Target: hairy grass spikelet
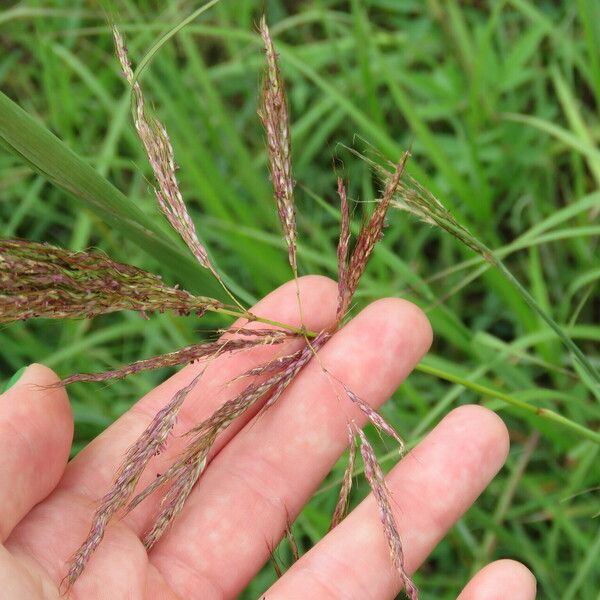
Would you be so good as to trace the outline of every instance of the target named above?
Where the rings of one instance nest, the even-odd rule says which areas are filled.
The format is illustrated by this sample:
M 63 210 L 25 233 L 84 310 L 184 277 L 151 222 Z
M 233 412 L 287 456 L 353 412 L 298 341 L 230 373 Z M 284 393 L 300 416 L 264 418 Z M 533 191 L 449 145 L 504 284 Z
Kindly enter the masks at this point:
M 176 167 L 173 150 L 168 134 L 163 124 L 155 117 L 148 115 L 141 86 L 135 77 L 122 36 L 115 26 L 112 30 L 117 55 L 125 77 L 132 88 L 134 101 L 134 124 L 139 137 L 144 147 L 158 186 L 154 191 L 160 207 L 171 225 L 179 234 L 198 261 L 202 266 L 214 272 L 205 247 L 198 239 L 194 223 L 189 214 L 181 193 L 176 175 Z
M 116 513 L 123 508 L 131 496 L 140 477 L 151 458 L 162 450 L 170 433 L 174 426 L 180 409 L 186 397 L 196 384 L 202 373 L 194 378 L 187 386 L 178 391 L 169 403 L 159 411 L 135 443 L 128 451 L 110 490 L 102 499 L 94 515 L 91 528 L 88 536 L 72 558 L 66 578 L 67 587 L 71 587 L 83 570 L 95 550 L 103 539 L 107 525 Z
M 158 276 L 133 266 L 117 262 L 97 251 L 73 252 L 47 244 L 22 240 L 0 240 L 0 324 L 37 317 L 52 318 L 88 318 L 123 310 L 134 310 L 142 313 L 172 311 L 181 314 L 196 313 L 202 315 L 207 308 L 223 306 L 221 302 L 211 298 L 195 296 L 184 290 L 165 285 Z
M 348 508 L 350 494 L 352 487 L 353 474 L 356 457 L 356 444 L 354 435 L 350 425 L 348 428 L 348 445 L 349 451 L 347 464 L 344 473 L 335 509 L 331 521 L 329 530 L 333 529 L 345 518 Z
M 288 257 L 294 273 L 297 274 L 296 239 L 296 219 L 294 197 L 294 182 L 292 174 L 291 155 L 291 142 L 289 124 L 289 117 L 286 96 L 276 53 L 264 15 L 260 20 L 259 30 L 264 42 L 267 64 L 262 89 L 261 105 L 259 111 L 259 115 L 265 129 L 272 182 L 280 221 L 288 249 Z
M 362 459 L 364 464 L 364 471 L 373 493 L 374 498 L 379 510 L 379 515 L 390 551 L 392 562 L 400 575 L 406 593 L 411 600 L 418 600 L 418 592 L 404 566 L 404 556 L 402 544 L 390 503 L 390 496 L 381 467 L 378 462 L 374 451 L 368 439 L 362 430 L 352 423 L 353 433 L 358 437 Z
M 378 202 L 369 220 L 363 224 L 350 259 L 348 268 L 347 281 L 344 286 L 343 295 L 340 299 L 340 307 L 337 311 L 343 314 L 346 310 L 353 296 L 375 246 L 382 236 L 387 212 L 401 179 L 409 154 L 405 152 L 396 166 L 394 172 L 387 181 L 383 196 Z

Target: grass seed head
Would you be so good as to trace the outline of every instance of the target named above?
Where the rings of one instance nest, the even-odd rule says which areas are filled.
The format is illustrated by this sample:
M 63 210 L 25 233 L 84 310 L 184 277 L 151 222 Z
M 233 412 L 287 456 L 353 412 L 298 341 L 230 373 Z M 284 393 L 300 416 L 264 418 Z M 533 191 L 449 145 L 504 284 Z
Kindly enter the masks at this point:
M 346 384 L 342 383 L 342 385 L 349 399 L 359 407 L 361 411 L 365 414 L 371 423 L 381 431 L 384 432 L 396 440 L 402 449 L 404 449 L 405 445 L 403 440 L 389 423 L 375 410 L 364 400 L 351 390 Z
M 418 600 L 418 592 L 404 566 L 404 557 L 402 544 L 391 507 L 389 490 L 386 485 L 383 472 L 378 462 L 374 451 L 364 432 L 354 424 L 353 426 L 354 432 L 358 437 L 360 444 L 360 450 L 364 465 L 364 472 L 370 486 L 379 511 L 379 515 L 390 551 L 392 562 L 400 575 L 406 593 L 411 600 Z
M 185 387 L 178 391 L 169 403 L 159 411 L 148 426 L 127 453 L 110 490 L 102 499 L 99 506 L 94 515 L 91 528 L 87 537 L 75 554 L 70 564 L 66 578 L 68 587 L 72 586 L 79 576 L 103 538 L 108 524 L 113 517 L 127 502 L 133 493 L 136 485 L 151 458 L 162 450 L 174 426 L 180 409 L 186 397 L 196 384 L 200 376 L 199 374 Z
M 59 319 L 64 318 L 88 318 L 122 310 L 134 310 L 142 313 L 172 311 L 182 314 L 196 313 L 201 314 L 208 308 L 222 306 L 220 302 L 211 298 L 194 296 L 186 291 L 165 285 L 158 276 L 138 268 L 115 261 L 100 252 L 73 252 L 43 243 L 20 240 L 0 240 L 0 323 L 39 317 Z
M 72 375 L 61 380 L 57 385 L 67 385 L 77 382 L 99 382 L 117 378 L 121 378 L 144 371 L 190 363 L 206 358 L 211 358 L 218 354 L 235 352 L 258 346 L 280 344 L 288 337 L 282 332 L 273 331 L 271 336 L 259 336 L 236 339 L 226 338 L 211 342 L 191 345 L 178 350 L 135 362 L 121 368 L 98 373 L 85 373 Z
M 387 180 L 383 196 L 377 204 L 369 220 L 362 226 L 351 257 L 349 263 L 347 281 L 344 285 L 343 294 L 341 301 L 342 313 L 346 310 L 353 296 L 375 246 L 382 236 L 387 212 L 402 177 L 409 154 L 407 151 L 397 164 L 393 173 Z
M 340 321 L 347 309 L 350 300 L 348 276 L 348 256 L 350 237 L 350 219 L 349 208 L 346 189 L 342 178 L 338 177 L 337 184 L 338 194 L 340 201 L 340 208 L 341 218 L 339 239 L 337 249 L 338 277 L 338 304 L 336 316 L 336 321 Z
M 296 227 L 296 215 L 294 199 L 294 182 L 292 174 L 291 155 L 291 144 L 288 109 L 284 86 L 279 67 L 277 55 L 273 43 L 264 15 L 260 22 L 259 28 L 264 44 L 267 64 L 263 80 L 261 99 L 261 105 L 258 112 L 266 133 L 268 155 L 272 182 L 280 221 L 288 249 L 289 261 L 295 274 L 297 272 L 296 243 L 297 238 Z
M 351 489 L 352 489 L 353 474 L 356 456 L 356 445 L 353 431 L 350 425 L 348 427 L 348 439 L 349 449 L 348 460 L 343 477 L 342 484 L 332 518 L 330 526 L 330 531 L 336 527 L 344 518 L 347 513 Z
M 160 121 L 147 113 L 143 92 L 140 84 L 135 77 L 122 36 L 117 28 L 113 27 L 112 31 L 117 55 L 125 77 L 132 88 L 134 103 L 134 124 L 139 137 L 145 149 L 151 167 L 154 173 L 157 185 L 154 191 L 160 208 L 171 225 L 179 234 L 200 264 L 214 273 L 214 268 L 210 262 L 206 249 L 197 236 L 195 226 L 186 206 L 181 193 L 176 175 L 177 168 L 175 162 L 173 149 L 166 129 Z

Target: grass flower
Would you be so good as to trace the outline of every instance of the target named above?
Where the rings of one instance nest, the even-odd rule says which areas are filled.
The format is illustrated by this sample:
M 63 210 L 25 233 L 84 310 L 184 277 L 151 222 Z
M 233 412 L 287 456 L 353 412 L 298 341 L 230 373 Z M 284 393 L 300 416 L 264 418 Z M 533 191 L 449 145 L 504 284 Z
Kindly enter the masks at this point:
M 94 551 L 103 539 L 107 525 L 115 514 L 125 505 L 131 496 L 140 477 L 151 458 L 156 455 L 162 450 L 175 423 L 180 409 L 186 397 L 196 384 L 200 376 L 199 374 L 185 387 L 178 391 L 169 403 L 157 413 L 152 421 L 135 443 L 128 451 L 110 490 L 102 499 L 94 515 L 91 528 L 88 536 L 72 558 L 66 578 L 68 586 L 72 586 L 83 570 Z
M 180 191 L 176 175 L 176 167 L 173 150 L 168 134 L 163 124 L 156 118 L 148 115 L 142 90 L 139 83 L 135 78 L 123 39 L 117 28 L 113 26 L 112 31 L 117 55 L 125 77 L 132 88 L 134 99 L 134 122 L 138 135 L 144 146 L 158 186 L 154 191 L 159 205 L 171 225 L 180 235 L 192 253 L 203 267 L 214 271 L 205 248 L 198 239 L 194 223 L 189 214 Z
M 143 313 L 173 311 L 179 314 L 203 314 L 207 309 L 222 306 L 220 302 L 211 298 L 195 296 L 181 289 L 165 285 L 158 276 L 129 265 L 117 262 L 98 252 L 73 252 L 42 243 L 19 240 L 0 240 L 0 323 L 39 317 L 59 319 L 64 318 L 87 318 L 122 310 L 133 310 Z
M 277 56 L 266 21 L 263 15 L 260 22 L 259 31 L 264 43 L 266 58 L 266 68 L 263 81 L 261 103 L 259 114 L 266 133 L 267 147 L 272 181 L 279 218 L 288 250 L 289 261 L 295 275 L 297 271 L 296 242 L 296 219 L 294 199 L 294 181 L 292 176 L 291 153 L 291 143 L 288 110 L 284 87 L 279 67 Z
M 350 426 L 348 428 L 348 445 L 349 451 L 347 464 L 344 473 L 337 501 L 330 524 L 330 530 L 334 529 L 344 518 L 348 508 L 350 493 L 352 488 L 353 474 L 356 457 L 356 446 L 354 434 Z
M 378 462 L 374 451 L 366 436 L 362 430 L 353 424 L 352 428 L 359 441 L 361 455 L 363 460 L 365 475 L 370 485 L 379 511 L 379 515 L 390 551 L 392 563 L 400 575 L 406 593 L 411 600 L 418 600 L 418 592 L 404 566 L 404 555 L 401 541 L 391 507 L 389 490 L 386 485 L 383 472 Z

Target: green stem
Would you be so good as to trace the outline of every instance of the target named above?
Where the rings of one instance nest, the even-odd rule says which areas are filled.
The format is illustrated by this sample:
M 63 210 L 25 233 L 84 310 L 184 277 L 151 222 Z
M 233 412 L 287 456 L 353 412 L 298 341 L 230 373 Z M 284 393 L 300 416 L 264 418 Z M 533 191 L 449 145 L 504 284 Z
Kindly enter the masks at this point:
M 521 294 L 526 302 L 551 328 L 557 335 L 567 349 L 571 352 L 582 367 L 591 378 L 598 384 L 600 384 L 600 374 L 570 337 L 566 335 L 562 329 L 537 303 L 528 291 L 514 276 L 504 264 L 503 262 L 494 257 L 494 264 L 503 274 L 508 280 Z
M 232 307 L 216 306 L 207 306 L 207 310 L 217 313 L 257 322 L 281 328 L 300 335 L 315 338 L 319 334 L 317 332 L 300 327 L 293 326 L 288 324 L 255 315 L 248 311 L 239 310 Z
M 519 409 L 541 417 L 565 427 L 578 434 L 600 445 L 600 433 L 591 430 L 549 409 L 538 407 L 518 399 L 513 396 L 507 394 L 468 380 L 461 377 L 421 363 L 416 368 L 418 371 L 432 375 L 444 380 L 461 385 L 482 395 L 501 400 Z

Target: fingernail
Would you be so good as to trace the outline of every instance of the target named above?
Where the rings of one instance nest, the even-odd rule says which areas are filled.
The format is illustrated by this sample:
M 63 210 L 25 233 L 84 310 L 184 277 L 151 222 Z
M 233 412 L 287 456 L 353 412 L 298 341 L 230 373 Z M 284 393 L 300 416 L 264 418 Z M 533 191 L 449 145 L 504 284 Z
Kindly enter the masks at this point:
M 27 367 L 22 367 L 13 374 L 13 375 L 4 385 L 1 393 L 5 393 L 16 384 L 23 374 Z

